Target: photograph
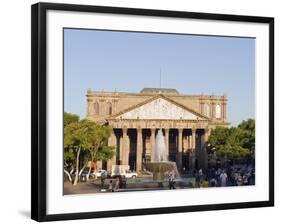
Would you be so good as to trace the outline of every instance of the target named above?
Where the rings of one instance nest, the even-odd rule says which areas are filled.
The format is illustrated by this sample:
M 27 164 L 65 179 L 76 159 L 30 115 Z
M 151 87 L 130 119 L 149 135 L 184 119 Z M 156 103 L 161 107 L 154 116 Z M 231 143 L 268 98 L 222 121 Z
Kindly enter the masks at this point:
M 202 188 L 209 189 L 239 188 L 255 186 L 255 165 L 256 67 L 256 38 L 240 36 L 200 35 L 195 34 L 96 29 L 63 27 L 63 148 L 63 160 L 61 165 L 63 169 L 63 195 L 92 194 L 120 194 L 128 191 L 127 197 L 137 191 L 179 191 L 177 190 L 196 191 Z

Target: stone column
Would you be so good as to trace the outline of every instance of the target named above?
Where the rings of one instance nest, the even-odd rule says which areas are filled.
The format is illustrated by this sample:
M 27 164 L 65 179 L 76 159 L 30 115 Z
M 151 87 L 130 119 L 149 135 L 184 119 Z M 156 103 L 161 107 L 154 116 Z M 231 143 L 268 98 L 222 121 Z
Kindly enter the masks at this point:
M 205 169 L 209 168 L 208 167 L 208 157 L 207 148 L 207 146 L 208 148 L 207 143 L 210 133 L 210 131 L 207 127 L 204 131 L 204 161 L 203 161 Z
M 128 165 L 129 155 L 129 146 L 130 148 L 129 140 L 129 136 L 127 134 L 127 128 L 123 128 L 122 131 L 123 131 L 122 146 L 121 150 L 119 151 L 122 151 L 122 165 Z
M 91 116 L 92 114 L 92 101 L 91 98 L 90 100 L 88 96 L 87 103 L 87 117 Z
M 205 140 L 204 142 L 205 133 L 203 134 L 198 135 L 198 136 L 200 139 L 199 157 L 199 168 L 202 168 L 204 172 L 205 167 L 204 166 L 205 150 Z
M 118 151 L 119 155 L 118 159 L 117 163 L 118 161 L 117 165 L 121 165 L 122 164 L 123 156 L 123 149 L 122 151 L 123 147 L 123 138 L 122 134 L 119 138 L 119 146 Z
M 201 100 L 200 105 L 200 113 L 203 114 L 204 114 L 204 104 Z
M 226 111 L 227 113 L 226 109 L 226 105 L 225 101 L 222 105 L 223 112 L 223 116 L 221 117 L 223 117 L 223 121 L 226 121 Z
M 216 108 L 215 107 L 216 103 L 214 102 L 211 103 L 212 119 L 215 119 L 216 117 Z
M 113 100 L 112 109 L 112 114 L 115 114 L 117 105 L 117 100 L 115 99 Z
M 137 145 L 136 162 L 136 172 L 138 172 L 142 170 L 142 159 L 143 147 L 142 130 L 143 129 L 139 128 L 137 130 Z
M 192 138 L 191 137 L 193 136 L 189 135 L 188 138 L 188 149 L 189 151 L 192 147 L 191 148 L 192 144 Z
M 196 147 L 196 129 L 194 129 L 196 128 L 192 129 L 192 150 L 195 151 Z
M 112 132 L 108 140 L 108 146 L 112 146 L 115 147 L 115 154 L 111 159 L 107 161 L 107 170 L 112 170 L 112 165 L 116 165 L 116 160 L 117 146 L 117 142 L 116 137 L 113 130 L 112 131 Z
M 195 157 L 196 143 L 196 139 L 195 137 L 196 133 L 196 129 L 193 128 L 192 131 L 192 135 L 190 136 L 191 140 L 191 148 L 189 156 L 189 161 L 190 169 L 194 169 L 195 167 Z
M 182 139 L 183 141 L 182 136 L 183 129 L 178 129 L 178 146 L 177 159 L 177 163 L 179 171 L 183 170 L 182 169 Z
M 155 160 L 154 159 L 154 155 L 155 141 L 155 129 L 153 128 L 152 127 L 151 132 L 150 142 L 151 144 L 151 161 Z
M 168 161 L 169 157 L 169 130 L 167 127 L 165 130 L 165 138 L 166 152 L 167 158 L 166 158 Z
M 105 115 L 106 114 L 105 107 L 105 100 L 104 99 L 100 99 L 99 104 L 99 115 Z

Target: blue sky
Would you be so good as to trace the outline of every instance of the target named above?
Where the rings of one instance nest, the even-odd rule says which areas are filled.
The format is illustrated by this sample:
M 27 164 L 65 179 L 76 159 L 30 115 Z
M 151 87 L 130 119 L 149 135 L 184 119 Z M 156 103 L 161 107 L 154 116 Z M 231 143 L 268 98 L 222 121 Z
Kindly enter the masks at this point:
M 64 29 L 64 103 L 65 111 L 78 114 L 84 119 L 86 112 L 86 91 L 90 88 L 96 91 L 109 91 L 138 92 L 145 87 L 160 87 L 160 68 L 161 68 L 163 88 L 174 88 L 183 94 L 212 94 L 219 95 L 226 94 L 228 98 L 228 120 L 233 125 L 237 125 L 242 119 L 254 118 L 255 114 L 255 40 L 250 38 L 223 37 L 207 36 L 166 34 L 131 32 L 101 31 L 94 30 Z

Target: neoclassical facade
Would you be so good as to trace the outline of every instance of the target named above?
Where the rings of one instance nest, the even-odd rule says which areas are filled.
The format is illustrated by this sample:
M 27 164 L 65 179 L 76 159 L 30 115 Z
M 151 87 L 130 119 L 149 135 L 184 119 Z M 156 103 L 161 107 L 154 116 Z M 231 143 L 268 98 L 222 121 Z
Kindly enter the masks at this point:
M 155 137 L 158 130 L 162 130 L 164 136 L 167 153 L 169 160 L 177 163 L 179 171 L 196 168 L 201 168 L 205 169 L 208 161 L 206 149 L 206 142 L 211 130 L 217 126 L 227 126 L 227 96 L 203 95 L 186 95 L 180 94 L 176 89 L 154 88 L 145 88 L 138 93 L 112 92 L 95 91 L 88 90 L 86 95 L 87 99 L 87 118 L 101 124 L 112 126 L 113 131 L 107 143 L 116 148 L 116 155 L 110 161 L 104 162 L 98 162 L 98 167 L 110 170 L 113 164 L 122 164 L 129 165 L 131 170 L 139 171 L 145 169 L 145 163 L 150 161 L 153 157 L 155 142 Z

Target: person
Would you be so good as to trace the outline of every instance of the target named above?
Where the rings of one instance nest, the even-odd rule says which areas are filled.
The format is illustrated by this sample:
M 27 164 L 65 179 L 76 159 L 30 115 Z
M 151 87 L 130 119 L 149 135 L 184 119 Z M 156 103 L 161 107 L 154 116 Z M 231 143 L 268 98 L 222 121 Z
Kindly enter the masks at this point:
M 101 176 L 101 188 L 105 187 L 104 186 L 105 181 L 106 177 L 106 175 L 105 171 L 102 171 Z
M 237 179 L 237 186 L 242 186 L 243 182 L 243 179 L 240 173 L 239 172 Z
M 205 188 L 207 188 L 209 185 L 208 179 L 206 178 L 205 178 L 202 183 L 202 187 Z
M 198 188 L 200 187 L 200 177 L 199 173 L 196 173 L 195 178 L 195 187 Z
M 217 182 L 215 178 L 212 178 L 210 181 L 210 186 L 212 187 L 216 187 L 217 186 Z
M 110 193 L 111 192 L 114 192 L 113 185 L 113 184 L 112 180 L 110 180 L 108 189 Z
M 126 176 L 124 175 L 121 176 L 122 188 L 126 188 L 127 184 Z
M 119 189 L 120 181 L 119 176 L 116 180 L 115 184 L 114 191 L 117 191 Z
M 220 186 L 223 187 L 227 185 L 227 175 L 225 171 L 223 170 L 221 174 L 220 175 Z
M 175 189 L 174 175 L 172 171 L 169 172 L 169 177 L 168 175 L 169 179 L 168 178 L 169 181 L 169 189 Z
M 203 179 L 204 174 L 202 169 L 200 167 L 199 172 L 200 180 L 202 183 Z

